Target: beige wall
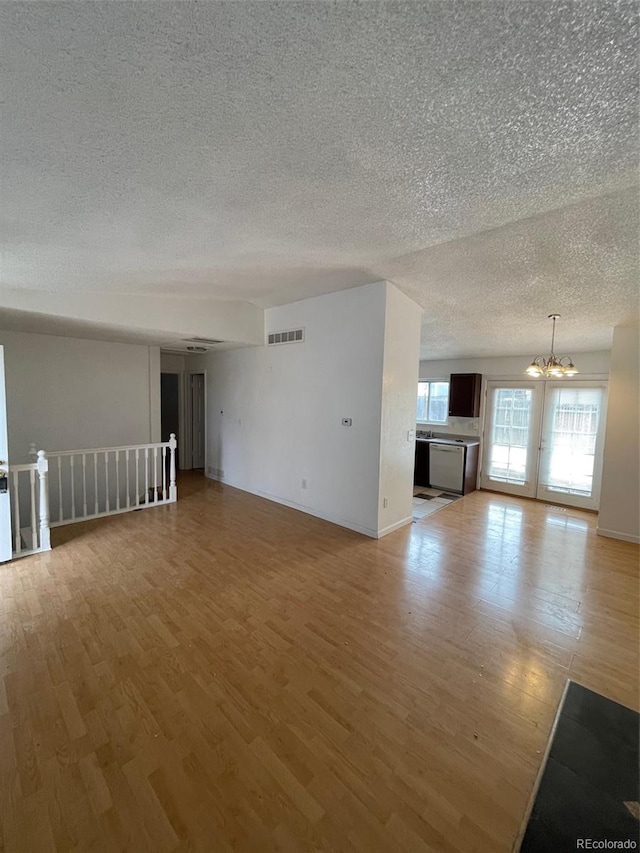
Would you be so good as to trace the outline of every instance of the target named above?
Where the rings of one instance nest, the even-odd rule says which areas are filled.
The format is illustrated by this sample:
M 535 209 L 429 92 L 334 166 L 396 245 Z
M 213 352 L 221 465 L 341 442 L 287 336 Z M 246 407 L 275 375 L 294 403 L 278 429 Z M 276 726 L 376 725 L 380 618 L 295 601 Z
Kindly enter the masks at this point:
M 188 356 L 175 353 L 161 352 L 161 372 L 177 373 L 184 372 L 187 368 L 187 364 Z
M 608 408 L 604 454 L 598 534 L 640 543 L 640 398 L 639 393 L 640 375 L 639 329 L 637 325 L 616 327 L 614 333 L 610 367 Z
M 137 444 L 160 440 L 160 353 L 157 347 L 15 332 L 0 331 L 0 344 L 5 348 L 5 372 L 10 460 L 15 464 L 29 461 L 28 452 L 30 442 L 49 451 Z

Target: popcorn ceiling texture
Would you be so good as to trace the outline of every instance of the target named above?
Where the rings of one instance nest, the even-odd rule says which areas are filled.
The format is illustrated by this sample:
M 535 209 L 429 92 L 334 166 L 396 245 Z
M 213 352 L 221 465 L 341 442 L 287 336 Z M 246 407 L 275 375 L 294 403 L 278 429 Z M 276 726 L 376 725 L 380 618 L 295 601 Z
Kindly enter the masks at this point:
M 0 132 L 2 212 L 2 287 L 50 291 L 181 293 L 187 298 L 245 299 L 269 306 L 387 277 L 424 306 L 423 358 L 519 353 L 546 348 L 548 312 L 564 314 L 557 335 L 565 349 L 609 348 L 612 325 L 637 318 L 638 152 L 637 3 L 543 2 L 270 2 L 181 2 L 1 3 L 3 120 Z

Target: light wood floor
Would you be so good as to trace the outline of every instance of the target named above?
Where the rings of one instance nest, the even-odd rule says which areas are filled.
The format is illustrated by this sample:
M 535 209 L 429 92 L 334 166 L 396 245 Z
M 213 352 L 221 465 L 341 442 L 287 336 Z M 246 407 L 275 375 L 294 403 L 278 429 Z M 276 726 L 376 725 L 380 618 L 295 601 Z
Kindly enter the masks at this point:
M 595 536 L 596 516 L 478 492 L 427 519 L 377 542 L 247 494 L 194 477 L 183 481 L 178 505 L 57 529 L 52 552 L 0 566 L 0 851 L 23 853 L 46 851 L 317 851 L 489 851 L 511 850 L 539 767 L 565 680 L 570 677 L 627 705 L 638 708 L 638 547 Z

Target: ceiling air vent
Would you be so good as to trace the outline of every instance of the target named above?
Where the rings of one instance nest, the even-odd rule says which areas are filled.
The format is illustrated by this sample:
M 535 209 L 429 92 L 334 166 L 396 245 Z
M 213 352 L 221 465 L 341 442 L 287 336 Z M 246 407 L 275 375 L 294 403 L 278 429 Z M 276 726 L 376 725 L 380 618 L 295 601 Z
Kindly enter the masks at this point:
M 214 345 L 219 344 L 225 342 L 220 340 L 203 338 L 195 336 L 189 339 L 185 339 L 185 343 L 191 344 L 204 345 Z
M 304 329 L 299 329 L 282 331 L 268 334 L 268 346 L 274 345 L 293 343 L 299 343 L 304 341 Z

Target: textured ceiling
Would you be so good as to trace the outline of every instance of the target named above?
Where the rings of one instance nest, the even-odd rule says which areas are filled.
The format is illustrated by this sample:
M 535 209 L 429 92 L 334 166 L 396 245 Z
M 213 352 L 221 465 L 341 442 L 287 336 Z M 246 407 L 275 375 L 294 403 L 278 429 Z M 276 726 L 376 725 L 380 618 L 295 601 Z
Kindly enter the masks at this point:
M 424 306 L 423 356 L 519 354 L 546 342 L 546 314 L 561 311 L 566 345 L 582 350 L 609 346 L 612 325 L 637 317 L 637 195 L 634 189 L 638 152 L 637 4 L 610 2 L 408 2 L 259 2 L 181 2 L 1 3 L 3 117 L 0 140 L 2 286 L 54 291 L 134 292 L 248 300 L 270 306 L 387 277 Z

